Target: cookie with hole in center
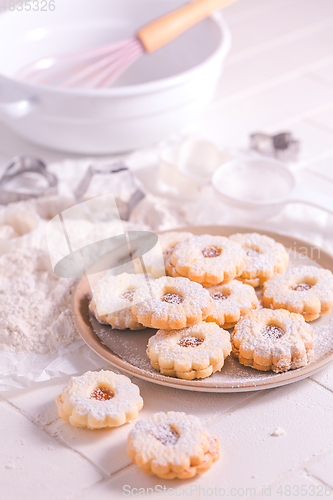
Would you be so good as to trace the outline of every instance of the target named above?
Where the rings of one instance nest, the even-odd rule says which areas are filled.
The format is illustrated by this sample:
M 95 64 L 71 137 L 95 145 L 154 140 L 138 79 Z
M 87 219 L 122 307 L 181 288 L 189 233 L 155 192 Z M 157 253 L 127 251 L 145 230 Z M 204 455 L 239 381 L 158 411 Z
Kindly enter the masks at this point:
M 150 281 L 148 285 L 142 287 L 135 292 L 131 309 L 137 321 L 148 327 L 162 329 L 179 329 L 199 323 L 207 316 L 212 306 L 212 301 L 207 290 L 204 289 L 200 284 L 192 282 L 186 278 L 180 278 L 163 277 Z
M 161 372 L 161 374 L 180 378 L 188 380 L 192 380 L 196 378 L 205 378 L 209 376 L 213 373 L 222 369 L 225 358 L 231 353 L 230 333 L 221 328 L 215 323 L 203 322 L 197 325 L 179 330 L 160 330 L 148 340 L 147 355 L 150 360 L 152 367 Z
M 172 479 L 177 478 L 184 479 L 191 478 L 209 469 L 219 457 L 219 444 L 218 439 L 210 435 L 197 417 L 180 412 L 156 413 L 148 418 L 139 421 L 129 434 L 127 450 L 132 462 L 140 467 L 141 471 L 147 474 L 152 474 L 164 479 Z
M 284 246 L 280 243 L 276 242 L 273 238 L 257 233 L 237 233 L 230 236 L 230 239 L 241 244 L 246 253 L 246 263 L 242 273 L 239 278 L 243 283 L 248 284 L 254 287 L 262 286 L 265 281 L 274 277 L 275 275 L 284 273 L 288 265 L 289 260 L 289 256 Z
M 239 243 L 230 240 L 229 238 L 221 236 L 202 235 L 192 237 L 176 245 L 170 257 L 170 264 L 179 275 L 189 278 L 192 281 L 213 285 L 231 281 L 236 277 L 240 276 L 245 266 L 246 254 Z
M 56 399 L 56 403 L 59 415 L 62 419 L 77 427 L 86 427 L 91 429 L 121 426 L 127 422 L 135 419 L 143 406 L 143 400 L 140 394 L 139 388 L 127 377 L 123 375 L 119 375 L 111 371 L 106 371 L 102 370 L 98 372 L 93 372 L 89 371 L 80 376 L 72 377 L 68 385 Z
M 165 233 L 158 235 L 158 242 L 153 248 L 146 253 L 143 254 L 142 258 L 146 272 L 150 273 L 153 278 L 158 278 L 164 276 L 166 271 L 165 264 L 167 259 L 171 254 L 174 248 L 179 242 L 183 241 L 192 236 L 192 233 L 186 232 L 169 231 Z M 138 273 L 143 273 L 143 271 L 141 259 L 137 258 L 135 252 L 133 262 L 135 271 Z
M 234 280 L 226 284 L 206 287 L 213 301 L 213 306 L 205 321 L 218 323 L 217 324 L 224 328 L 232 328 L 239 321 L 241 317 L 245 315 L 252 310 L 261 306 L 253 287 L 249 285 L 245 285 L 240 281 Z
M 292 268 L 284 275 L 275 277 L 264 284 L 263 292 L 263 303 L 265 307 L 269 307 L 273 309 L 282 308 L 295 313 L 302 314 L 306 321 L 311 321 L 316 319 L 320 316 L 331 312 L 333 308 L 333 274 L 329 270 L 313 266 L 298 266 Z
M 135 292 L 139 288 L 147 283 L 145 275 L 124 273 L 117 275 L 113 275 L 108 272 L 102 279 L 98 281 L 92 292 L 92 297 L 89 305 L 89 309 L 100 323 L 109 324 L 114 328 L 122 330 L 125 329 L 138 330 L 146 328 L 136 320 L 132 313 L 131 308 Z
M 250 366 L 258 370 L 266 371 L 271 370 L 277 373 L 301 367 L 307 365 L 313 356 L 313 332 L 311 326 L 306 323 L 302 315 L 296 314 L 283 309 L 274 310 L 268 309 L 253 310 L 238 322 L 231 336 L 233 355 L 238 358 L 239 362 L 246 366 Z

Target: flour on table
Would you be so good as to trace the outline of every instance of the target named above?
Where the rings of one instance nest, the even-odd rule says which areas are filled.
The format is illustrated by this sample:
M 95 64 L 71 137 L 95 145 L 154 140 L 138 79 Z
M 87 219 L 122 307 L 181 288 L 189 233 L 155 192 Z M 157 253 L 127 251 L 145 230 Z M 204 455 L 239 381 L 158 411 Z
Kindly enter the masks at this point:
M 19 235 L 13 226 L 5 224 L 1 225 L 0 226 L 0 240 L 7 240 L 15 238 L 19 236 Z
M 11 253 L 0 255 L 0 349 L 5 351 L 22 353 L 26 352 L 47 353 L 54 351 L 61 345 L 66 344 L 78 336 L 72 318 L 70 307 L 70 298 L 73 284 L 73 280 L 58 277 L 53 273 L 47 251 L 40 249 L 19 249 Z

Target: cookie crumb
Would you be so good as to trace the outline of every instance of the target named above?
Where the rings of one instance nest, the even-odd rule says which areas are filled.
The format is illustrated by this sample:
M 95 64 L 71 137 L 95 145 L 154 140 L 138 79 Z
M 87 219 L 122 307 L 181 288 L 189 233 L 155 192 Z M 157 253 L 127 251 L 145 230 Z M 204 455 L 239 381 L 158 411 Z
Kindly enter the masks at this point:
M 280 427 L 277 427 L 273 433 L 272 432 L 271 436 L 278 437 L 282 436 L 286 434 L 286 431 Z

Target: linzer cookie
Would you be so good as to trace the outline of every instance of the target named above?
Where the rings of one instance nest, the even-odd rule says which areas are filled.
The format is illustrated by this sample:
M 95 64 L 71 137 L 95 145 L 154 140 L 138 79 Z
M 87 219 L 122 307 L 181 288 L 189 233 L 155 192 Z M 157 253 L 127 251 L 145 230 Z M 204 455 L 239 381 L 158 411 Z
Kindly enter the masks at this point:
M 159 235 L 159 240 L 163 253 L 165 261 L 171 254 L 175 246 L 179 243 L 193 236 L 193 234 L 189 232 L 183 232 L 172 231 Z
M 172 479 L 177 478 L 186 479 L 208 470 L 219 457 L 219 444 L 218 439 L 210 435 L 197 417 L 178 412 L 170 412 L 166 413 L 157 413 L 146 419 L 139 420 L 128 436 L 128 454 L 134 464 L 138 465 L 144 473 L 156 475 L 163 479 Z
M 293 268 L 287 273 L 281 276 L 277 276 L 271 280 L 266 282 L 263 289 L 263 302 L 265 307 L 270 307 L 274 309 L 281 308 L 297 313 L 302 314 L 307 321 L 311 321 L 316 319 L 320 316 L 329 313 L 333 308 L 333 274 L 329 270 L 312 266 L 299 266 Z
M 147 327 L 167 329 L 179 329 L 199 323 L 206 317 L 212 306 L 212 301 L 207 290 L 204 289 L 200 284 L 192 282 L 185 278 L 181 278 L 161 277 L 156 280 L 151 280 L 148 285 L 143 286 L 135 292 L 133 299 L 132 311 L 137 321 Z
M 159 330 L 154 336 L 149 339 L 147 350 L 147 354 L 153 367 L 164 375 L 172 376 L 184 379 L 191 380 L 198 378 L 205 378 L 209 376 L 213 373 L 222 369 L 225 359 L 231 352 L 230 336 L 228 332 L 220 328 L 217 324 L 203 322 L 197 325 L 179 330 Z
M 100 323 L 109 324 L 113 327 L 121 330 L 126 329 L 137 330 L 142 329 L 145 327 L 138 322 L 132 313 L 131 308 L 135 291 L 142 286 L 146 286 L 146 279 L 144 275 L 140 274 L 131 274 L 125 273 L 115 276 L 107 273 L 97 284 L 93 290 L 92 297 L 89 308 L 96 318 Z
M 174 248 L 179 242 L 183 241 L 192 236 L 192 233 L 186 232 L 169 231 L 171 232 L 164 233 L 158 236 L 158 243 L 148 252 L 143 255 L 143 260 L 146 272 L 150 273 L 152 277 L 157 278 L 165 275 L 165 263 L 167 259 L 171 254 Z M 135 271 L 139 273 L 144 273 L 140 259 L 134 259 L 133 262 L 135 267 Z
M 207 287 L 207 289 L 213 301 L 213 306 L 205 321 L 218 323 L 217 324 L 224 328 L 232 328 L 240 319 L 243 316 L 260 305 L 259 301 L 252 286 L 246 285 L 239 281 L 234 280 L 226 284 Z
M 305 366 L 313 356 L 313 335 L 311 326 L 305 322 L 303 316 L 281 309 L 276 310 L 266 309 L 252 311 L 238 322 L 231 337 L 232 343 L 232 352 L 238 359 L 240 363 L 246 366 L 250 366 L 258 370 L 266 371 L 271 370 L 275 372 L 281 372 Z
M 86 427 L 91 429 L 120 426 L 136 418 L 143 405 L 143 400 L 140 395 L 139 389 L 128 377 L 116 374 L 111 371 L 106 371 L 102 370 L 99 372 L 89 372 L 77 377 L 72 377 L 70 382 L 60 395 L 56 396 L 56 403 L 59 415 L 62 419 L 77 427 Z
M 230 236 L 230 239 L 241 244 L 246 253 L 246 264 L 241 275 L 238 279 L 254 287 L 261 286 L 267 280 L 273 278 L 274 275 L 284 273 L 288 265 L 289 257 L 284 246 L 268 236 L 255 233 L 238 233 Z
M 180 276 L 184 276 L 195 282 L 214 285 L 230 281 L 241 274 L 245 266 L 246 254 L 240 244 L 225 237 L 221 236 L 202 235 L 190 238 L 176 245 L 170 257 L 170 264 Z

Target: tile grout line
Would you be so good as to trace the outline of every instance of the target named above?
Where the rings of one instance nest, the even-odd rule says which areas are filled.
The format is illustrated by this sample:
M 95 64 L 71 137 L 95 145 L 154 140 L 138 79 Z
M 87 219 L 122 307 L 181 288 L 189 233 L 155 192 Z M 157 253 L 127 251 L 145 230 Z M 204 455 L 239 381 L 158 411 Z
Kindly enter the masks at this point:
M 302 467 L 306 473 L 313 477 L 319 482 L 324 485 L 331 488 L 332 490 L 332 486 L 326 483 L 319 478 L 314 474 L 310 472 L 309 473 L 306 469 L 307 466 L 317 462 L 321 457 L 323 457 L 328 454 L 333 450 L 333 446 L 330 447 L 325 449 L 319 452 L 314 456 L 313 456 L 308 460 L 301 463 L 295 468 L 291 469 L 291 471 L 293 471 Z
M 311 170 L 311 167 L 316 165 L 318 163 L 330 158 L 333 160 L 333 149 L 322 154 L 315 156 L 312 157 L 306 160 L 302 161 L 296 163 L 295 166 L 297 170 L 303 169 L 308 171 L 312 173 L 318 173 L 318 176 L 322 175 L 324 180 L 328 181 L 333 182 L 333 178 L 325 177 L 325 174 L 320 173 L 315 170 Z M 333 136 L 332 139 L 333 141 Z
M 53 439 L 60 445 L 65 448 L 69 450 L 80 457 L 94 467 L 102 476 L 102 477 L 107 478 L 111 476 L 106 473 L 104 469 L 101 468 L 80 452 L 70 447 L 70 445 L 64 441 L 56 434 L 54 435 L 47 431 L 48 426 L 56 421 L 49 423 L 51 424 L 44 425 L 39 423 L 38 420 L 33 417 L 27 412 L 23 410 L 10 401 L 6 400 L 5 403 L 6 403 L 22 416 L 24 417 L 43 432 L 49 437 Z
M 265 53 L 272 49 L 280 47 L 294 41 L 299 40 L 308 36 L 312 34 L 319 32 L 326 27 L 330 27 L 333 23 L 333 17 L 324 20 L 305 27 L 301 28 L 281 37 L 276 37 L 268 42 L 259 44 L 252 47 L 248 49 L 244 49 L 227 58 L 225 67 L 242 61 L 256 55 Z
M 316 116 L 314 116 L 307 118 L 305 121 L 309 123 L 311 125 L 319 129 L 328 133 L 333 134 L 333 128 L 328 125 L 316 121 Z M 332 89 L 333 87 L 333 82 L 332 84 Z
M 333 395 L 333 390 L 325 386 L 319 382 L 311 378 L 309 378 L 309 381 L 313 384 L 319 385 L 320 387 L 326 391 L 327 391 Z
M 306 111 L 299 113 L 279 122 L 277 122 L 267 128 L 268 133 L 277 129 L 281 129 L 294 126 L 298 124 L 302 121 L 308 121 L 309 119 L 313 119 L 314 116 L 323 112 L 333 110 L 333 100 L 323 105 L 316 106 Z
M 331 184 L 333 184 L 333 179 L 328 177 L 324 174 L 315 170 L 313 170 L 311 169 L 311 165 L 307 166 L 308 165 L 303 165 L 304 168 L 303 169 L 304 171 L 312 174 L 316 174 L 317 177 Z
M 314 480 L 314 482 L 318 482 L 318 485 L 323 485 L 328 487 L 332 489 L 329 485 L 326 484 L 314 475 L 306 470 L 302 465 L 302 463 L 290 469 L 286 472 L 282 474 L 272 481 L 271 483 L 267 484 L 267 486 L 277 486 L 278 481 L 281 482 L 291 474 L 289 473 L 298 473 L 296 472 L 302 473 Z
M 329 448 L 319 451 L 316 455 L 305 461 L 299 463 L 285 472 L 269 483 L 263 484 L 263 486 L 275 486 L 278 481 L 282 481 L 290 475 L 290 473 L 297 472 L 302 472 L 313 479 L 320 484 L 326 486 L 332 490 L 332 487 L 328 484 L 319 479 L 319 478 L 310 472 L 306 471 L 306 466 L 317 461 L 321 456 L 324 456 L 332 450 L 333 450 L 333 447 L 329 447 Z
M 263 390 L 253 391 L 255 393 L 242 401 L 232 406 L 221 412 L 220 412 L 213 416 L 208 418 L 209 419 L 205 420 L 205 424 L 209 424 L 216 420 L 215 419 L 224 415 L 230 415 L 234 413 L 238 410 L 243 408 L 250 404 L 255 400 L 259 398 L 272 391 L 272 389 L 267 389 Z
M 333 87 L 333 82 L 325 78 L 310 72 L 309 73 L 308 77 L 317 83 L 323 84 L 331 88 Z M 318 69 L 320 69 L 319 67 Z
M 65 500 L 74 500 L 77 495 L 80 494 L 80 495 L 84 492 L 88 492 L 94 490 L 95 488 L 107 483 L 120 473 L 126 469 L 133 466 L 134 468 L 134 463 L 131 463 L 109 475 L 110 476 L 103 479 L 102 479 L 96 483 L 91 485 L 77 493 L 74 494 L 74 496 L 67 497 L 67 499 Z
M 279 6 L 276 10 L 275 6 L 272 7 L 267 4 L 267 2 L 261 5 L 257 6 L 252 6 L 247 8 L 245 7 L 244 9 L 244 5 L 246 5 L 246 2 L 242 4 L 242 9 L 241 14 L 248 14 L 253 12 L 254 13 L 262 14 L 262 6 L 266 7 L 266 8 L 265 12 L 268 13 L 276 11 L 286 7 L 289 4 L 290 0 L 288 2 L 284 2 L 281 7 Z M 225 16 L 227 23 L 229 19 L 233 21 L 237 20 L 239 16 L 239 12 L 231 13 L 227 10 L 227 15 Z M 299 2 L 304 0 L 294 0 L 292 4 L 293 6 L 298 4 Z
M 227 97 L 215 100 L 213 103 L 214 105 L 214 109 L 210 111 L 208 108 L 207 115 L 212 111 L 216 111 L 216 109 L 225 106 L 239 102 L 240 100 L 248 98 L 258 94 L 263 91 L 276 87 L 280 85 L 294 80 L 300 77 L 308 78 L 309 72 L 309 68 L 311 71 L 312 64 L 298 69 L 290 71 L 281 75 L 271 78 L 261 83 L 252 86 L 245 90 L 232 94 Z M 329 60 L 333 62 L 333 58 L 324 58 L 322 61 L 323 66 L 328 65 L 325 63 Z M 221 80 L 221 87 L 223 92 L 223 80 Z M 333 90 L 333 83 L 331 87 Z M 332 101 L 328 104 L 331 105 Z M 327 107 L 327 104 L 323 105 Z
M 65 500 L 74 500 L 78 495 L 82 496 L 85 492 L 89 492 L 90 489 L 94 487 L 98 487 L 104 484 L 105 483 L 107 483 L 108 479 L 106 478 L 104 478 L 102 479 L 94 484 L 95 485 L 91 485 L 81 490 L 80 491 L 70 495 L 71 496 L 67 496 Z

